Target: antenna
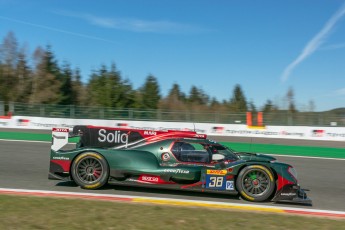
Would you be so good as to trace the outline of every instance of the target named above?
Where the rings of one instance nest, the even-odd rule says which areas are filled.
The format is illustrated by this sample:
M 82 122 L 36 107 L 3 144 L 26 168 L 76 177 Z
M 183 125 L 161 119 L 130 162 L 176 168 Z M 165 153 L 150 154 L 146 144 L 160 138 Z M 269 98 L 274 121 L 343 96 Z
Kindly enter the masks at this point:
M 194 131 L 195 133 L 195 123 L 193 121 Z

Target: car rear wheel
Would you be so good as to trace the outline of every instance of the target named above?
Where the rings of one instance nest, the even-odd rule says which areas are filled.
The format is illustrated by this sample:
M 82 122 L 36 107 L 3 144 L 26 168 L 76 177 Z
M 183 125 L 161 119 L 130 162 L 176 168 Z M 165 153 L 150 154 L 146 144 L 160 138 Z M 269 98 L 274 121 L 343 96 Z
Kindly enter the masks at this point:
M 237 189 L 242 197 L 247 200 L 252 201 L 264 201 L 268 199 L 273 193 L 275 188 L 274 177 L 272 172 L 267 167 L 260 165 L 253 165 L 245 167 L 241 170 L 238 176 L 236 183 Z
M 96 189 L 101 187 L 107 183 L 109 176 L 109 168 L 108 164 L 102 155 L 98 153 L 92 152 L 87 152 L 79 155 L 75 159 L 72 164 L 71 170 L 71 174 L 74 181 L 81 187 L 85 189 Z

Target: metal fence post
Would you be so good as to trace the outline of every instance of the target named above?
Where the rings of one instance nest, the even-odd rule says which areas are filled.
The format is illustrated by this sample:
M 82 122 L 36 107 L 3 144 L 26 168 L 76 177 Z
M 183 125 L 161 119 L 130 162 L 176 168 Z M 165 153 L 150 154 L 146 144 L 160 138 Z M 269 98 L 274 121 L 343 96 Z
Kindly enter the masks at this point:
M 5 115 L 5 106 L 3 101 L 0 101 L 0 115 Z
M 186 113 L 186 119 L 185 117 L 186 121 L 190 121 L 190 112 L 188 110 Z
M 44 117 L 45 111 L 44 104 L 41 104 L 40 107 L 40 116 L 43 117 Z
M 75 106 L 74 105 L 70 105 L 70 118 L 74 118 L 75 116 Z
M 156 120 L 159 120 L 157 121 L 162 120 L 161 110 L 157 109 L 159 110 L 156 110 L 157 114 L 156 116 Z
M 127 118 L 132 119 L 133 119 L 133 110 L 131 108 L 129 111 L 129 117 Z
M 14 109 L 15 111 L 14 107 L 14 103 L 13 102 L 9 102 L 9 111 L 11 114 L 15 114 L 15 112 Z
M 104 112 L 104 108 L 101 108 L 99 111 L 100 118 L 104 119 L 104 115 L 105 113 Z

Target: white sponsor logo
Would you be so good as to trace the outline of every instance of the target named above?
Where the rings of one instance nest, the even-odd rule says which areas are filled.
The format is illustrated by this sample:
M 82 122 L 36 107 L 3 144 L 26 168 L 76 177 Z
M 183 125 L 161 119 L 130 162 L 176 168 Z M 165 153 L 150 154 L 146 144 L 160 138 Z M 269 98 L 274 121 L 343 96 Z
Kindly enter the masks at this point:
M 281 196 L 294 196 L 297 194 L 295 193 L 281 193 Z
M 111 132 L 107 133 L 108 132 L 104 129 L 100 129 L 99 132 L 99 134 L 98 141 L 102 142 L 115 143 L 121 143 L 126 144 L 126 148 L 128 144 L 128 136 L 126 133 L 122 133 L 122 135 L 120 131 Z
M 158 182 L 159 180 L 159 178 L 157 177 L 147 176 L 143 176 L 142 175 L 141 180 L 151 182 Z
M 56 128 L 52 131 L 59 132 L 69 132 L 69 129 L 61 128 Z
M 226 190 L 234 190 L 234 181 L 226 181 Z
M 156 135 L 158 134 L 154 131 L 144 131 L 144 135 Z
M 164 169 L 164 172 L 169 173 L 175 173 L 175 174 L 179 173 L 184 174 L 188 174 L 189 172 L 189 170 L 177 169 Z
M 61 156 L 59 157 L 53 157 L 53 159 L 60 160 L 70 160 L 68 159 L 70 158 Z

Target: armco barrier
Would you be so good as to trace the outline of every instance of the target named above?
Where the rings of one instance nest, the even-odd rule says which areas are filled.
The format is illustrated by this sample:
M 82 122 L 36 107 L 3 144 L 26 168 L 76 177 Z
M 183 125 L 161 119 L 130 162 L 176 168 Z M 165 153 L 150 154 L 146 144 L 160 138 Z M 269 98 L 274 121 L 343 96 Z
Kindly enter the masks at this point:
M 4 117 L 4 116 L 0 118 L 0 128 L 38 129 L 45 130 L 49 130 L 54 127 L 62 127 L 71 128 L 76 125 L 88 125 L 117 127 L 136 128 L 154 130 L 166 130 L 170 129 L 179 130 L 194 130 L 200 133 L 204 133 L 208 135 L 221 136 L 259 137 L 272 138 L 299 139 L 312 140 L 345 141 L 345 127 L 321 127 L 299 126 L 276 126 L 252 127 L 241 124 L 227 124 L 205 123 L 170 122 L 140 121 L 118 120 L 106 120 L 84 119 L 56 118 L 21 116 Z

